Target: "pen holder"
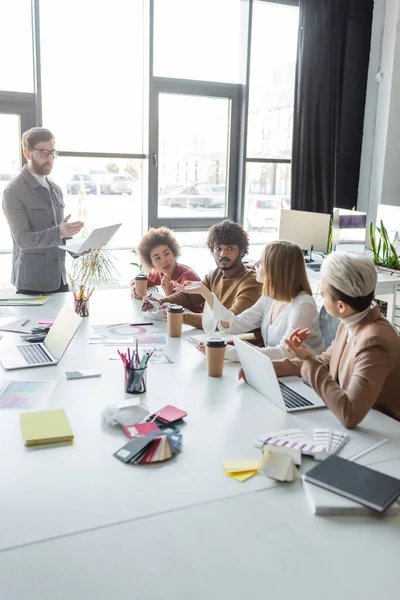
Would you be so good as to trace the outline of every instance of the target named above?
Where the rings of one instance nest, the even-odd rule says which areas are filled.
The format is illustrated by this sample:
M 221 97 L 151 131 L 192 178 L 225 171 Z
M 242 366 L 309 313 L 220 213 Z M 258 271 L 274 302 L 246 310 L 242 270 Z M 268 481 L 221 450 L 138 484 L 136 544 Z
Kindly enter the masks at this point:
M 124 369 L 125 373 L 125 392 L 131 394 L 141 394 L 146 392 L 147 386 L 147 366 L 143 368 L 138 368 L 130 367 L 126 366 Z
M 76 313 L 81 317 L 88 317 L 89 315 L 89 300 L 87 299 L 82 299 L 80 300 L 74 300 L 74 308 Z

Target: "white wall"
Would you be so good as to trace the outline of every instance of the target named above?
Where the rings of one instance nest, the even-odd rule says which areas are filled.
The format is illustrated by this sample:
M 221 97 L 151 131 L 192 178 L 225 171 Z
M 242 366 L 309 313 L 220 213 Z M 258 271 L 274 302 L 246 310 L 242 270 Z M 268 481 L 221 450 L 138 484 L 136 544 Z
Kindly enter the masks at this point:
M 373 17 L 370 60 L 367 87 L 358 200 L 357 209 L 368 212 L 368 220 L 375 222 L 378 203 L 400 206 L 400 0 L 375 0 Z

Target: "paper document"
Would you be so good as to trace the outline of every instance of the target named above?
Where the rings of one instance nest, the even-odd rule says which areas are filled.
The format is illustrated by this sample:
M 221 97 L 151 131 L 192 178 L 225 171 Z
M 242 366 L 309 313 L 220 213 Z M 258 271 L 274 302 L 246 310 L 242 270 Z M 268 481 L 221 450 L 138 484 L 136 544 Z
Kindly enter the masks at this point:
M 0 318 L 10 317 L 15 316 L 15 312 L 10 309 L 6 307 L 1 309 L 0 310 Z
M 34 296 L 30 296 L 19 294 L 10 294 L 8 295 L 0 295 L 0 306 L 30 306 L 43 305 L 49 298 L 49 296 L 40 295 Z
M 75 240 L 68 241 L 65 245 L 60 245 L 59 248 L 68 252 L 73 256 L 81 254 L 85 252 L 106 246 L 116 232 L 121 227 L 121 223 L 95 229 L 90 234 L 86 239 L 77 241 Z
M 161 333 L 159 334 L 145 334 L 137 336 L 110 339 L 110 338 L 94 336 L 89 339 L 89 344 L 109 346 L 115 346 L 122 348 L 130 347 L 138 341 L 139 348 L 146 346 L 153 348 L 168 345 L 168 340 L 167 335 Z
M 233 341 L 233 335 L 229 333 L 217 331 L 212 334 L 197 334 L 188 336 L 187 335 L 185 339 L 191 343 L 198 345 L 201 343 L 205 343 L 207 340 L 215 337 L 224 339 L 227 343 Z M 242 333 L 244 334 L 239 334 L 234 337 L 244 340 L 251 340 L 255 337 L 253 333 Z
M 160 330 L 152 325 L 136 325 L 125 322 L 126 323 L 121 323 L 106 325 L 96 325 L 92 327 L 93 331 L 96 335 L 104 337 L 112 340 L 121 339 L 121 340 L 130 337 L 139 337 L 148 334 L 158 333 Z
M 19 333 L 30 333 L 30 328 L 28 324 L 29 320 L 28 316 L 23 316 L 18 318 L 0 318 L 0 331 L 14 332 Z
M 48 380 L 46 381 L 4 381 L 0 390 L 0 409 L 37 409 L 41 408 L 48 403 L 57 385 L 58 380 Z

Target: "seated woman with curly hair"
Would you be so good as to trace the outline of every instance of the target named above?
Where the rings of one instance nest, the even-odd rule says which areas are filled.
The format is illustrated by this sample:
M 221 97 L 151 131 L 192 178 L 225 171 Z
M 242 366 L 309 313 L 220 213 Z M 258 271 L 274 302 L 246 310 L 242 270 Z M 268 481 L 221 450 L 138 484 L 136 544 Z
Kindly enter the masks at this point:
M 165 226 L 158 228 L 151 228 L 142 238 L 137 249 L 140 259 L 141 264 L 148 270 L 148 287 L 161 285 L 166 296 L 174 293 L 175 287 L 175 283 L 182 283 L 185 281 L 200 281 L 200 277 L 188 266 L 175 262 L 180 253 L 180 247 L 171 230 Z M 135 289 L 135 279 L 130 282 L 132 297 L 139 298 Z M 202 302 L 192 308 L 192 312 L 202 312 L 203 308 Z

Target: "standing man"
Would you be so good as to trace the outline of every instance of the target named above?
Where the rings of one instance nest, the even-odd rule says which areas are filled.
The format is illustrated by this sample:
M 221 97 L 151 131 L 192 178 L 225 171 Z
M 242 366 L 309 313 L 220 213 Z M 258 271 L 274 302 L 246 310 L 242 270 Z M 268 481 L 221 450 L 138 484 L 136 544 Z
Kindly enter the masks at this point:
M 20 174 L 4 189 L 3 202 L 3 209 L 9 225 L 13 239 L 13 258 L 11 282 L 17 287 L 17 293 L 30 294 L 64 292 L 68 290 L 65 266 L 65 252 L 57 246 L 65 244 L 66 239 L 75 235 L 84 227 L 81 221 L 69 223 L 70 214 L 64 218 L 64 203 L 61 188 L 46 178 L 52 171 L 54 160 L 58 153 L 55 147 L 55 141 L 52 132 L 45 128 L 35 127 L 25 132 L 22 137 L 23 154 L 27 161 Z
M 227 220 L 211 227 L 208 234 L 207 245 L 214 257 L 217 268 L 206 275 L 202 282 L 212 292 L 225 307 L 236 315 L 253 306 L 261 295 L 262 285 L 256 281 L 256 272 L 253 265 L 243 265 L 243 258 L 247 254 L 249 245 L 247 233 L 240 224 Z M 178 304 L 190 310 L 197 304 L 202 301 L 202 296 L 179 291 L 160 300 L 161 304 L 168 302 Z M 186 324 L 202 329 L 202 314 L 189 313 L 183 315 Z M 256 332 L 256 339 L 259 332 Z

